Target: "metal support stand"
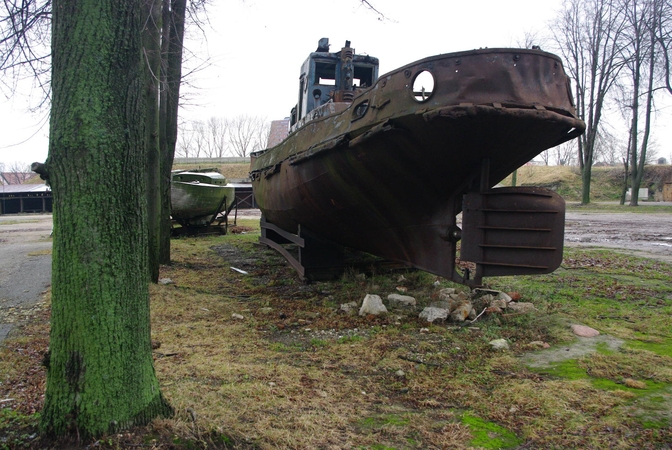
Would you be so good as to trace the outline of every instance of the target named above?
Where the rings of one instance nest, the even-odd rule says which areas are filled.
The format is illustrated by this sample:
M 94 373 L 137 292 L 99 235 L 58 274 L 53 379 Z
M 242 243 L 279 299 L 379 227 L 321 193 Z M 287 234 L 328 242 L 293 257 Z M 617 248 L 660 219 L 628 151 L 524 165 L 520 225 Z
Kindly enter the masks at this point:
M 272 248 L 282 254 L 297 272 L 302 280 L 313 281 L 336 278 L 343 272 L 344 264 L 344 247 L 322 238 L 304 227 L 299 226 L 298 234 L 289 233 L 269 222 L 262 216 L 261 221 L 261 234 L 259 242 Z M 298 247 L 298 257 L 294 256 L 284 245 L 293 244 Z

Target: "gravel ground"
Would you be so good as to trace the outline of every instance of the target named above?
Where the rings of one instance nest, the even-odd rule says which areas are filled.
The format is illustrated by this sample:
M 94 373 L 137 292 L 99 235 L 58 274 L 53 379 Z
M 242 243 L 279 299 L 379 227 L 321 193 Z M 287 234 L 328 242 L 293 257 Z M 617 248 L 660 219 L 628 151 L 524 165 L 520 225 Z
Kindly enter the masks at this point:
M 2 215 L 0 219 L 0 342 L 4 339 L 13 328 L 14 323 L 21 320 L 40 300 L 43 292 L 51 285 L 51 248 L 52 244 L 50 236 L 52 221 L 52 215 Z
M 566 216 L 565 235 L 565 246 L 592 246 L 623 250 L 634 255 L 672 262 L 672 214 L 647 214 L 568 212 Z

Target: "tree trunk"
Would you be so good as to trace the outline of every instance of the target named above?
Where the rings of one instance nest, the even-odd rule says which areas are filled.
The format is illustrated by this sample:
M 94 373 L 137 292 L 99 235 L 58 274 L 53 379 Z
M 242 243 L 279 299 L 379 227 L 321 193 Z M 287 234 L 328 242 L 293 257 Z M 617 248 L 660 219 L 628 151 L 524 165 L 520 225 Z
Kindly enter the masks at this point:
M 590 203 L 590 191 L 592 172 L 592 164 L 586 164 L 583 169 L 581 173 L 582 181 L 582 197 L 581 204 L 586 205 Z
M 638 206 L 638 193 L 643 179 L 646 161 L 646 157 L 651 127 L 651 118 L 653 107 L 654 84 L 655 76 L 655 65 L 657 56 L 655 52 L 655 35 L 650 29 L 650 48 L 648 56 L 649 67 L 648 68 L 648 82 L 646 92 L 646 107 L 644 115 L 644 133 L 642 139 L 641 147 L 639 153 L 639 161 L 637 161 L 637 148 L 634 148 L 632 176 L 632 184 L 633 194 L 631 198 L 631 205 Z M 637 198 L 637 200 L 633 205 L 632 198 Z M 637 166 L 633 165 L 638 162 Z
M 145 17 L 147 17 L 143 31 L 143 44 L 145 57 L 147 108 L 147 145 L 148 149 L 147 174 L 148 240 L 149 278 L 154 283 L 158 282 L 160 265 L 159 254 L 161 231 L 161 192 L 160 174 L 159 117 L 159 95 L 161 60 L 161 0 L 145 0 Z
M 161 130 L 160 134 L 161 176 L 162 206 L 161 221 L 161 232 L 159 254 L 159 259 L 162 264 L 170 264 L 170 180 L 177 139 L 178 123 L 179 89 L 180 91 L 185 17 L 187 0 L 163 0 L 164 4 L 163 13 L 163 40 L 162 47 L 164 70 L 162 77 L 163 88 L 161 94 Z
M 41 428 L 46 434 L 93 436 L 147 422 L 157 416 L 173 412 L 162 396 L 153 367 L 150 338 L 147 250 L 146 163 L 146 99 L 141 34 L 144 18 L 141 3 L 111 0 L 54 0 L 52 24 L 52 104 L 50 128 L 49 156 L 46 164 L 53 192 L 54 222 L 51 335 L 44 409 L 41 418 Z

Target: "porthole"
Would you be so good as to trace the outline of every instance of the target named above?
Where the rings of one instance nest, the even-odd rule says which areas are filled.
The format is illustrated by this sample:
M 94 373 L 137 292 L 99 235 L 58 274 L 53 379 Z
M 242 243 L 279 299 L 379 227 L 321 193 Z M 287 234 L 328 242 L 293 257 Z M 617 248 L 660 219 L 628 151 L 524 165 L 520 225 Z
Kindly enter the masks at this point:
M 369 101 L 368 99 L 361 102 L 354 107 L 353 112 L 353 116 L 352 121 L 359 119 L 365 115 L 368 110 L 369 106 Z
M 419 102 L 424 102 L 428 100 L 431 96 L 433 92 L 434 88 L 435 81 L 433 75 L 427 70 L 423 70 L 416 75 L 413 82 L 413 89 L 412 93 L 415 100 Z

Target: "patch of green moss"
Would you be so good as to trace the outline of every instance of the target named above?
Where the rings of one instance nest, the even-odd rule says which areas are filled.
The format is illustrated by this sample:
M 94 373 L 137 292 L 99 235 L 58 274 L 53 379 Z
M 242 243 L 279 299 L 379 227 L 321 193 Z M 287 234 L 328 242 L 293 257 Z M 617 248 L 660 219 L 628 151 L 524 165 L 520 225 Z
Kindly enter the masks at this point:
M 0 411 L 0 437 L 0 449 L 23 448 L 28 448 L 30 444 L 37 436 L 37 429 L 40 418 L 40 414 L 24 415 L 9 408 L 2 408 Z
M 462 422 L 469 427 L 474 437 L 471 441 L 470 445 L 481 448 L 490 449 L 496 449 L 513 448 L 524 442 L 512 432 L 503 427 L 492 422 L 488 422 L 471 414 L 465 413 L 462 417 Z
M 647 350 L 662 356 L 672 357 L 672 343 L 670 339 L 659 342 L 648 342 L 640 340 L 634 340 L 628 341 L 627 345 L 629 348 L 641 350 Z
M 552 363 L 550 368 L 543 369 L 544 372 L 554 376 L 571 380 L 586 379 L 588 376 L 585 369 L 579 366 L 577 360 L 573 359 L 554 363 Z

